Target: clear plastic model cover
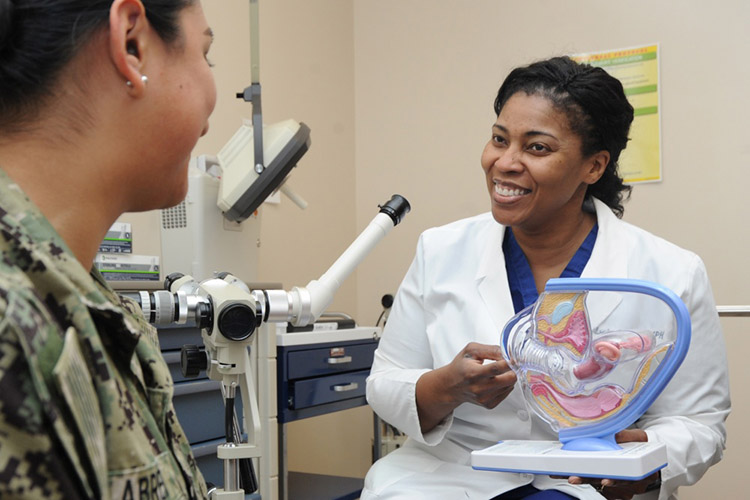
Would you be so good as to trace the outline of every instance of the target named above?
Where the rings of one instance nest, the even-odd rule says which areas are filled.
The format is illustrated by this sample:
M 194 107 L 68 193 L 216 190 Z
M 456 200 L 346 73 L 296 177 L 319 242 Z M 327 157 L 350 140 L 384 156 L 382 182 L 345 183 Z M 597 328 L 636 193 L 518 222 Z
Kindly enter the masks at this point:
M 634 422 L 660 393 L 684 357 L 690 337 L 690 320 L 684 305 L 673 293 L 652 283 L 630 280 L 605 280 L 563 279 L 552 280 L 535 304 L 516 315 L 505 327 L 501 341 L 506 357 L 517 374 L 525 399 L 533 411 L 559 432 L 563 443 L 566 430 L 572 430 L 576 438 L 612 435 Z

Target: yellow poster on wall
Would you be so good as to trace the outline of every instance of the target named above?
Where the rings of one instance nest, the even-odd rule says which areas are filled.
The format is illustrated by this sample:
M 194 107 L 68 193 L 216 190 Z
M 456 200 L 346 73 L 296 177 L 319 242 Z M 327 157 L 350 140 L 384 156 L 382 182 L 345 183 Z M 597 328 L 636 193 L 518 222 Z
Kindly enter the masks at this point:
M 602 68 L 622 82 L 627 97 L 634 109 L 634 118 L 630 132 L 630 140 L 619 161 L 619 171 L 626 183 L 652 182 L 661 181 L 661 168 L 658 47 L 658 45 L 645 46 L 594 53 L 577 54 L 570 57 L 574 60 Z

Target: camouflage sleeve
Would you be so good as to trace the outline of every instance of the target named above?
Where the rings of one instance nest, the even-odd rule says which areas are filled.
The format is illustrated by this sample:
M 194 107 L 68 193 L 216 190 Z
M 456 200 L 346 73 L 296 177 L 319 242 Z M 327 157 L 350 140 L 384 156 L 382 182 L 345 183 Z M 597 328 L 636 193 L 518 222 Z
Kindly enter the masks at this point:
M 86 498 L 74 468 L 60 445 L 46 416 L 31 380 L 28 364 L 23 354 L 15 331 L 0 311 L 0 499 L 73 499 Z

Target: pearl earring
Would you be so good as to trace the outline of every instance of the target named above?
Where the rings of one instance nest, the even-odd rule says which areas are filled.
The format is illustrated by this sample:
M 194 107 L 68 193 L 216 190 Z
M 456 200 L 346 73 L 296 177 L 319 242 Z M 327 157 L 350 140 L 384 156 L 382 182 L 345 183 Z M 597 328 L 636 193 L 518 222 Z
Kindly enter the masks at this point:
M 140 79 L 145 86 L 148 82 L 148 77 L 145 75 L 141 75 Z M 132 82 L 128 80 L 127 82 L 126 80 L 126 84 L 128 87 L 132 87 L 133 86 Z

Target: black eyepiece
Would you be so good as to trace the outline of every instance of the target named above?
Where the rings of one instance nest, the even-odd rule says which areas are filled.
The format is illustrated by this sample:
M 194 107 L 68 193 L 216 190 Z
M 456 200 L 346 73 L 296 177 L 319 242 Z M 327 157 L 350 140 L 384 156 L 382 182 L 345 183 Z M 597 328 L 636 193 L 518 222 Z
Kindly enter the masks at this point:
M 379 205 L 380 213 L 384 213 L 390 216 L 394 223 L 394 226 L 399 224 L 403 218 L 410 210 L 410 204 L 405 198 L 395 193 L 388 202 L 383 205 Z

